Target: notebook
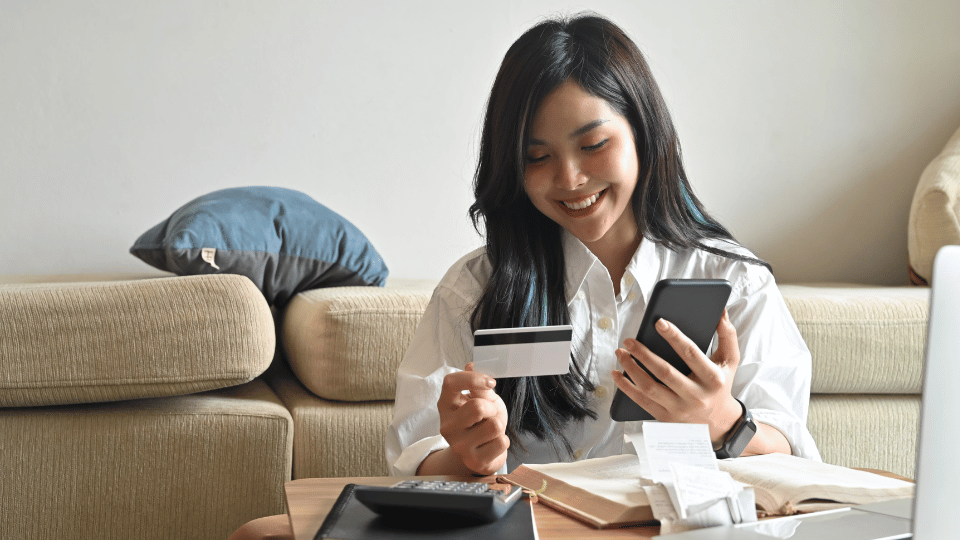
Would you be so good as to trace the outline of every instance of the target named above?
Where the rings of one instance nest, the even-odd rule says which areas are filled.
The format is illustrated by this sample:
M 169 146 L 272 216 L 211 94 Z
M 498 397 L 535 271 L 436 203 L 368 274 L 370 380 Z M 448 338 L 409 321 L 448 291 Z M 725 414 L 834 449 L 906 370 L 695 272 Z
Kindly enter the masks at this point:
M 939 251 L 934 262 L 924 369 L 915 497 L 882 502 L 833 511 L 774 519 L 749 524 L 709 528 L 669 535 L 669 540 L 769 540 L 773 538 L 841 540 L 934 540 L 960 537 L 960 489 L 960 468 L 957 463 L 960 452 L 960 338 L 960 246 L 945 246 Z
M 391 520 L 381 517 L 359 502 L 354 495 L 355 484 L 347 484 L 344 488 L 316 534 L 315 540 L 376 540 L 380 539 L 403 540 L 407 539 L 434 540 L 528 539 L 536 539 L 537 535 L 530 499 L 525 497 L 515 503 L 508 513 L 494 523 L 476 524 L 466 524 L 455 519 L 422 521 L 407 520 L 403 521 Z

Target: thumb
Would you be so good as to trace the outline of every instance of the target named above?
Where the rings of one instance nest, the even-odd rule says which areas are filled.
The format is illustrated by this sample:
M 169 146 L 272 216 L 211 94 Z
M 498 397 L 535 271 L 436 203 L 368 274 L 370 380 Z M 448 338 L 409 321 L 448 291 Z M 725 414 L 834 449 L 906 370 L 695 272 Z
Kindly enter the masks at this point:
M 739 346 L 736 329 L 730 321 L 728 313 L 725 309 L 717 328 L 718 340 L 718 347 L 714 355 L 713 361 L 722 367 L 733 369 L 735 371 L 739 364 L 740 360 L 740 355 Z
M 473 362 L 470 362 L 466 364 L 464 368 L 464 371 L 474 371 L 473 366 L 474 368 L 474 366 Z

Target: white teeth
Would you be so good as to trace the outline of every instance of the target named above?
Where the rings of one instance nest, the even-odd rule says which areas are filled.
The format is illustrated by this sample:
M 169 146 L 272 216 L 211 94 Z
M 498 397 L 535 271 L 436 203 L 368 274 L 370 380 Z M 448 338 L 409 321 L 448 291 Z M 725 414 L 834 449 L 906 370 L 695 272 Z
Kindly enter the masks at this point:
M 596 202 L 600 195 L 600 193 L 598 193 L 582 201 L 575 203 L 570 203 L 563 201 L 561 201 L 563 205 L 570 209 L 578 210 L 587 208 Z

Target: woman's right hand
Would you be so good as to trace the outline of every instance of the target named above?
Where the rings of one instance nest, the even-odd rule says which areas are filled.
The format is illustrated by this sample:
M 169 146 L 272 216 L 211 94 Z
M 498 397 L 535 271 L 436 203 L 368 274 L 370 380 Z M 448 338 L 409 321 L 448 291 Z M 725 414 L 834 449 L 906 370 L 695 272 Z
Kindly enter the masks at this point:
M 449 449 L 464 467 L 475 474 L 488 475 L 496 473 L 505 463 L 510 442 L 505 433 L 508 417 L 506 407 L 500 396 L 493 391 L 496 381 L 488 376 L 473 370 L 473 363 L 468 363 L 463 371 L 451 373 L 445 376 L 437 406 L 440 418 L 440 433 L 449 444 Z

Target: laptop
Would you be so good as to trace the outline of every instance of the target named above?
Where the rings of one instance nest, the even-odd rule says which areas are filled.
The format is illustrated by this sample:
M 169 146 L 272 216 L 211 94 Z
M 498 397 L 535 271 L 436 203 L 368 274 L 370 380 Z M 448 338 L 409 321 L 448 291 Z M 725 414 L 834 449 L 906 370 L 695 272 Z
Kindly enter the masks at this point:
M 934 264 L 925 356 L 916 474 L 915 497 L 868 504 L 845 509 L 766 520 L 754 523 L 709 528 L 662 536 L 666 540 L 769 540 L 776 538 L 795 540 L 821 539 L 852 540 L 935 540 L 947 538 L 960 538 L 960 454 L 960 246 L 945 246 L 938 252 Z

